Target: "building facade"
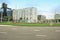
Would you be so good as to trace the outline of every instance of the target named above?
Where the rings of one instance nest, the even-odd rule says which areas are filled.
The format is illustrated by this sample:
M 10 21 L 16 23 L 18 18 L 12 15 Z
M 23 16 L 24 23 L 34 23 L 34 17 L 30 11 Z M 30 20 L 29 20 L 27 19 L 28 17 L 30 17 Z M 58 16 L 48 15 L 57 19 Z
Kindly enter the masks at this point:
M 59 23 L 60 21 L 60 14 L 55 14 L 54 18 L 55 16 L 54 20 L 55 19 L 56 24 L 57 23 Z
M 29 8 L 25 8 L 21 9 L 14 9 L 13 12 L 13 20 L 19 22 L 17 21 L 21 22 L 24 22 L 33 23 L 37 22 L 37 9 L 33 7 Z

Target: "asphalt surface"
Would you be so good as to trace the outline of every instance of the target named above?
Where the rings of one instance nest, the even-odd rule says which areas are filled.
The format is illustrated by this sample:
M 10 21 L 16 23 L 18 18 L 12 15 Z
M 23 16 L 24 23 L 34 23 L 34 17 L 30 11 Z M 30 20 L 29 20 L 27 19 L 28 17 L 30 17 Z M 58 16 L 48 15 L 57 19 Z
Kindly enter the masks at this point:
M 60 27 L 10 27 L 4 26 L 0 26 L 0 40 L 60 40 Z

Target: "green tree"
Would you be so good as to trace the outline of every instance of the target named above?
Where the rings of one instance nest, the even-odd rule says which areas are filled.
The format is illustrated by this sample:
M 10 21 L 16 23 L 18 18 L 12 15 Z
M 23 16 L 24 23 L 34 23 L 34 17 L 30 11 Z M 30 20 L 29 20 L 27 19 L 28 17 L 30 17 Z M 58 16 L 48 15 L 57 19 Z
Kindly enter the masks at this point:
M 10 16 L 5 16 L 5 18 L 7 19 L 8 23 L 12 17 Z

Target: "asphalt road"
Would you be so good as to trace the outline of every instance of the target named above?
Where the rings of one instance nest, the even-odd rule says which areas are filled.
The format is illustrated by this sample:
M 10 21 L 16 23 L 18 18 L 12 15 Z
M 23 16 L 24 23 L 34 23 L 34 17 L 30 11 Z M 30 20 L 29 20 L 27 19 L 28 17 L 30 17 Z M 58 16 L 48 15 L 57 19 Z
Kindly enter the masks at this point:
M 9 27 L 5 26 L 4 28 L 4 26 L 0 26 L 0 40 L 60 40 L 60 27 Z

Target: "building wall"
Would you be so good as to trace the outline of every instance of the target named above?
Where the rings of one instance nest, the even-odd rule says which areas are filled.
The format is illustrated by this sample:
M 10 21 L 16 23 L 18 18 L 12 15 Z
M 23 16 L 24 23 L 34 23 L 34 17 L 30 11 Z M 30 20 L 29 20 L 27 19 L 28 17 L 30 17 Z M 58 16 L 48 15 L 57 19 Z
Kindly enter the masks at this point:
M 27 22 L 32 23 L 37 22 L 37 9 L 33 7 L 29 8 L 17 9 L 13 10 L 13 20 L 23 22 Z
M 60 14 L 55 14 L 55 19 L 60 19 Z
M 56 23 L 60 23 L 60 14 L 55 14 L 55 21 Z

